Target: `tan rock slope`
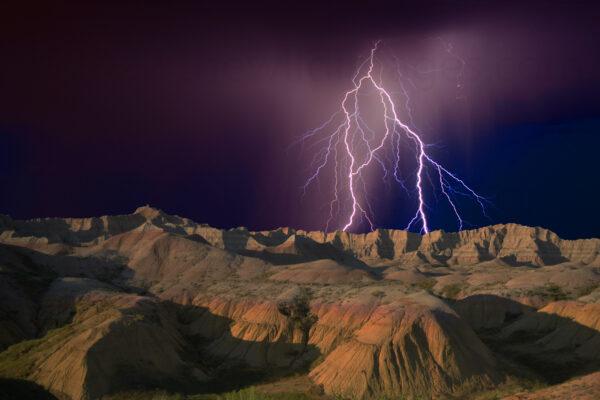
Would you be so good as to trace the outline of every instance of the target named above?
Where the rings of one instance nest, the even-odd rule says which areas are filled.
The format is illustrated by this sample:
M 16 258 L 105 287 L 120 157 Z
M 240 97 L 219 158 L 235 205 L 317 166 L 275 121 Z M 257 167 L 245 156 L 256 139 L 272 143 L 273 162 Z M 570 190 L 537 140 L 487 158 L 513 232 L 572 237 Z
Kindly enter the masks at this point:
M 58 323 L 60 328 L 48 330 L 41 339 L 26 340 L 11 347 L 0 355 L 0 373 L 12 377 L 29 379 L 41 384 L 61 399 L 79 399 L 96 398 L 108 392 L 112 392 L 138 384 L 153 382 L 177 383 L 184 385 L 194 381 L 205 381 L 209 378 L 201 369 L 185 361 L 187 346 L 169 310 L 158 302 L 149 298 L 112 291 L 108 286 L 90 280 L 74 278 L 59 278 L 49 288 L 40 313 L 45 318 L 49 328 Z M 65 311 L 74 318 L 64 317 Z M 55 321 L 47 321 L 50 315 Z
M 198 235 L 213 246 L 237 252 L 244 251 L 282 253 L 288 249 L 291 254 L 304 254 L 296 238 L 306 238 L 318 244 L 331 245 L 323 247 L 314 246 L 313 252 L 321 249 L 321 258 L 329 247 L 348 252 L 360 260 L 375 258 L 397 260 L 415 264 L 473 264 L 496 259 L 515 265 L 525 264 L 537 266 L 555 265 L 569 261 L 598 264 L 600 260 L 600 239 L 563 240 L 549 230 L 513 224 L 497 225 L 466 231 L 452 233 L 436 231 L 423 235 L 402 231 L 382 229 L 366 234 L 353 234 L 340 231 L 330 233 L 297 231 L 287 228 L 266 232 L 250 232 L 243 228 L 221 230 L 180 217 L 168 215 L 161 211 L 147 206 L 137 209 L 134 214 L 118 216 L 105 216 L 97 218 L 52 218 L 17 221 L 5 215 L 0 218 L 1 242 L 44 248 L 56 243 L 96 243 L 104 239 L 150 225 L 168 232 L 184 235 Z
M 403 231 L 380 230 L 367 234 L 308 232 L 286 228 L 253 233 L 243 228 L 220 230 L 143 206 L 130 215 L 89 218 L 54 218 L 19 221 L 0 215 L 0 352 L 0 375 L 34 380 L 62 399 L 94 399 L 134 387 L 156 387 L 201 391 L 213 387 L 232 371 L 258 371 L 280 377 L 301 372 L 328 395 L 357 399 L 376 398 L 380 395 L 476 398 L 476 392 L 496 387 L 512 375 L 558 383 L 574 375 L 546 376 L 539 366 L 546 362 L 567 363 L 581 373 L 593 373 L 600 358 L 600 308 L 600 239 L 564 240 L 544 229 L 507 224 L 454 233 L 438 231 L 423 236 Z M 315 318 L 306 333 L 279 310 L 281 302 L 292 302 L 303 296 L 310 299 L 309 312 Z
M 323 384 L 326 393 L 334 393 L 354 398 L 370 397 L 388 393 L 400 393 L 405 392 L 426 395 L 433 393 L 450 393 L 466 387 L 487 387 L 500 381 L 500 375 L 496 369 L 496 362 L 493 356 L 464 321 L 440 300 L 423 292 L 410 295 L 388 305 L 376 307 L 360 323 L 349 339 L 343 341 L 330 352 L 323 362 L 309 373 L 316 383 Z M 321 311 L 324 320 L 334 322 L 330 314 L 340 312 L 325 306 Z M 314 334 L 318 334 L 318 325 Z

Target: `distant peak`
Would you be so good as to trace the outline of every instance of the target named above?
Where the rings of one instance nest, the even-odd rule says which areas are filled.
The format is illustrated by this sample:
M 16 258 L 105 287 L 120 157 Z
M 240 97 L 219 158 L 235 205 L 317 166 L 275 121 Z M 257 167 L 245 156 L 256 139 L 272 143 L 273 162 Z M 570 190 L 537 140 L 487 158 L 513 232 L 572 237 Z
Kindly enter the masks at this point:
M 137 208 L 134 213 L 135 214 L 141 215 L 149 219 L 155 218 L 155 217 L 160 215 L 164 213 L 162 211 L 147 204 L 145 205 Z

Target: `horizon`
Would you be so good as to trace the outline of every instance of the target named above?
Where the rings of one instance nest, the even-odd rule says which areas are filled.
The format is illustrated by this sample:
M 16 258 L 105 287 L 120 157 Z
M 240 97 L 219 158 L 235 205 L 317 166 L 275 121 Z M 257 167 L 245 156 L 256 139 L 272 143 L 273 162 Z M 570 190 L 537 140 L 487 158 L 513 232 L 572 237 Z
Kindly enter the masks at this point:
M 600 237 L 581 237 L 573 239 L 565 238 L 548 228 L 541 226 L 534 226 L 526 225 L 514 222 L 501 222 L 488 225 L 455 231 L 449 231 L 442 229 L 433 230 L 426 233 L 414 232 L 409 230 L 392 228 L 378 228 L 369 232 L 348 232 L 340 229 L 327 232 L 319 230 L 309 230 L 287 226 L 282 226 L 266 229 L 249 229 L 245 226 L 223 227 L 215 226 L 205 222 L 195 220 L 191 218 L 177 214 L 172 214 L 147 204 L 146 205 L 138 207 L 131 213 L 117 214 L 106 214 L 94 216 L 77 217 L 61 216 L 36 217 L 25 219 L 14 218 L 7 214 L 0 213 L 0 216 L 5 216 L 9 218 L 13 221 L 19 221 L 23 222 L 50 219 L 87 219 L 107 217 L 126 216 L 137 214 L 140 209 L 148 208 L 154 211 L 161 212 L 168 216 L 186 219 L 197 225 L 204 226 L 224 231 L 240 230 L 244 230 L 250 233 L 271 232 L 282 230 L 289 229 L 295 232 L 302 232 L 311 233 L 316 232 L 328 234 L 334 234 L 345 233 L 349 235 L 366 235 L 380 231 L 400 231 L 421 236 L 428 236 L 439 232 L 451 234 L 459 234 L 463 232 L 475 231 L 500 226 L 507 226 L 511 225 L 534 229 L 542 229 L 556 235 L 559 239 L 572 241 L 596 239 L 600 239 Z

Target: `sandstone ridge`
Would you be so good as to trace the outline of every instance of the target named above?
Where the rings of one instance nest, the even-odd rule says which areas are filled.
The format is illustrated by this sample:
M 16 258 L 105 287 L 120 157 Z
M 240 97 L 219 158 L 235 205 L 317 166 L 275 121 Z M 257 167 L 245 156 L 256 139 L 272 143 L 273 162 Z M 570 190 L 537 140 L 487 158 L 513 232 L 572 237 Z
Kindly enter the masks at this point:
M 515 224 L 502 224 L 458 232 L 434 231 L 424 235 L 399 230 L 381 229 L 365 234 L 355 234 L 338 231 L 329 233 L 281 228 L 271 231 L 248 231 L 245 227 L 223 230 L 196 223 L 188 219 L 170 215 L 148 206 L 137 208 L 134 214 L 93 218 L 50 218 L 19 221 L 6 216 L 0 216 L 0 240 L 42 247 L 49 246 L 55 243 L 85 243 L 96 242 L 137 229 L 158 229 L 182 235 L 194 235 L 217 247 L 232 251 L 267 252 L 274 254 L 317 251 L 325 252 L 329 249 L 350 253 L 358 259 L 390 259 L 415 264 L 472 264 L 495 260 L 513 266 L 524 265 L 545 266 L 567 262 L 600 263 L 600 239 L 564 240 L 549 230 Z M 312 243 L 314 248 L 303 249 Z

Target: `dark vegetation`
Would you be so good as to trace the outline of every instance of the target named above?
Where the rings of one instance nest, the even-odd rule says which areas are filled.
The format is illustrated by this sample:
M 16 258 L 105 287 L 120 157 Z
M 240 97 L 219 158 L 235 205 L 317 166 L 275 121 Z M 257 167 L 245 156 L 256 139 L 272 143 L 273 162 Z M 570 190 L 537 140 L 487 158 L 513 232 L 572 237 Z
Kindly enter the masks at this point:
M 65 339 L 74 332 L 74 328 L 73 324 L 68 324 L 59 328 L 51 330 L 42 338 L 28 340 L 22 341 L 9 347 L 0 354 L 0 376 L 9 377 L 17 379 L 24 379 L 31 373 L 34 366 L 34 357 L 36 353 L 47 351 L 61 341 Z
M 101 400 L 313 400 L 318 398 L 301 393 L 264 393 L 252 387 L 241 390 L 220 394 L 193 394 L 193 395 L 177 393 L 171 393 L 163 391 L 132 391 L 120 392 L 116 394 L 108 396 L 104 396 Z
M 463 287 L 463 285 L 458 283 L 444 286 L 440 294 L 447 298 L 455 298 L 461 291 Z
M 416 286 L 420 288 L 428 291 L 432 291 L 437 282 L 436 278 L 430 277 L 419 282 Z
M 288 327 L 290 331 L 290 337 L 292 337 L 294 329 L 302 332 L 302 342 L 303 346 L 298 357 L 300 357 L 305 351 L 308 344 L 310 330 L 317 321 L 317 316 L 310 312 L 310 302 L 312 295 L 309 289 L 303 287 L 300 294 L 295 296 L 291 301 L 285 301 L 278 304 L 278 311 L 283 315 L 287 317 L 288 323 Z
M 600 286 L 596 283 L 592 283 L 579 289 L 578 295 L 581 297 L 581 296 L 585 296 L 590 294 Z
M 528 290 L 526 294 L 531 297 L 535 296 L 539 296 L 553 301 L 557 301 L 569 299 L 570 297 L 568 292 L 564 292 L 560 286 L 556 284 L 548 284 L 548 285 L 531 290 Z
M 20 379 L 15 379 L 1 378 L 0 376 L 0 400 L 57 400 L 57 398 L 46 390 L 41 386 L 33 382 Z

